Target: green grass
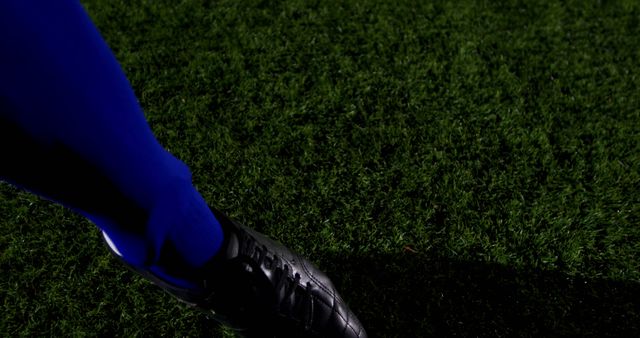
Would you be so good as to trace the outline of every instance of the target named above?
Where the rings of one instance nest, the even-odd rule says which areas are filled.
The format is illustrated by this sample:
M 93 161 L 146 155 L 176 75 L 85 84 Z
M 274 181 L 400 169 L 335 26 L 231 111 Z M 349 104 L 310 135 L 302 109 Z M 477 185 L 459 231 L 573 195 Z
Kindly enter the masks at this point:
M 640 7 L 636 1 L 342 1 L 84 1 L 85 6 L 121 63 L 160 142 L 192 168 L 196 186 L 210 203 L 295 249 L 328 271 L 373 337 L 508 336 L 639 336 L 640 332 Z M 2 308 L 0 336 L 233 336 L 200 313 L 185 307 L 119 265 L 104 249 L 92 224 L 69 211 L 6 185 L 0 185 L 0 297 Z

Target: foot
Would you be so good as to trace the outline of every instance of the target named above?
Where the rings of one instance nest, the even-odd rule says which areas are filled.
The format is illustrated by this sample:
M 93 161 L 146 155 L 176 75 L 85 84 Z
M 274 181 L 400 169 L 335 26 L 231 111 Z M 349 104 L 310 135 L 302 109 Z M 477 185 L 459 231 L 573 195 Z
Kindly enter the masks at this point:
M 195 285 L 187 287 L 164 276 L 146 269 L 132 268 L 183 302 L 213 313 L 217 319 L 233 327 L 248 337 L 287 337 L 366 338 L 367 334 L 358 320 L 338 294 L 334 286 L 327 276 L 307 260 L 258 232 L 231 220 L 219 211 L 212 209 L 223 228 L 225 239 L 221 250 L 215 258 L 199 271 Z M 105 237 L 113 253 L 119 256 L 109 239 Z

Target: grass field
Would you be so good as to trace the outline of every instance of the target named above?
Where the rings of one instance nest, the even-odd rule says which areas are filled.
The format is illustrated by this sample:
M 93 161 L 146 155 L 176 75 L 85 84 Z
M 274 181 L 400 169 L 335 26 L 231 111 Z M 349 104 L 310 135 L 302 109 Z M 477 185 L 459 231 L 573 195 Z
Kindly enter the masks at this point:
M 640 3 L 633 1 L 158 1 L 84 0 L 84 4 L 124 68 L 160 142 L 192 168 L 196 187 L 215 206 L 305 255 L 329 273 L 372 337 L 530 337 L 549 336 L 640 337 L 640 14 Z M 203 314 L 185 307 L 121 266 L 104 248 L 93 225 L 66 209 L 4 184 L 0 185 L 0 336 L 195 336 L 234 337 Z

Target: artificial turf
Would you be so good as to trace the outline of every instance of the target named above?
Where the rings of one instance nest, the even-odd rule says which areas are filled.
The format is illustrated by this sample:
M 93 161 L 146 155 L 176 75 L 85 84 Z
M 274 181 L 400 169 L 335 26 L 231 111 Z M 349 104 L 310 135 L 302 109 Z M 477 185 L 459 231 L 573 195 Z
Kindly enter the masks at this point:
M 131 1 L 87 0 L 83 3 L 124 68 L 159 142 L 191 167 L 198 190 L 212 204 L 305 255 L 329 273 L 372 337 L 510 337 L 566 336 L 625 337 L 640 336 L 640 50 L 640 4 L 635 1 Z M 182 305 L 127 270 L 106 252 L 93 224 L 61 207 L 2 183 L 0 187 L 0 336 L 234 336 L 201 313 Z

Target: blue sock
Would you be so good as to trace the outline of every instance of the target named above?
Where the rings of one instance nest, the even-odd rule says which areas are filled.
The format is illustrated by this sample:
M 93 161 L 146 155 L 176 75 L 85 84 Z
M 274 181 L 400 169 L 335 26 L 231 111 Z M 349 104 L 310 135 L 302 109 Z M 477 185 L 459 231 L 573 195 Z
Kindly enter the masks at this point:
M 201 266 L 217 252 L 222 242 L 222 230 L 207 204 L 191 183 L 191 175 L 187 166 L 167 152 L 156 140 L 125 76 L 110 50 L 80 4 L 73 0 L 9 0 L 0 2 L 0 147 L 5 155 L 0 166 L 0 178 L 69 207 L 86 216 L 106 232 L 126 261 L 137 266 L 150 266 L 157 264 L 162 248 L 169 242 L 186 265 L 196 267 Z

